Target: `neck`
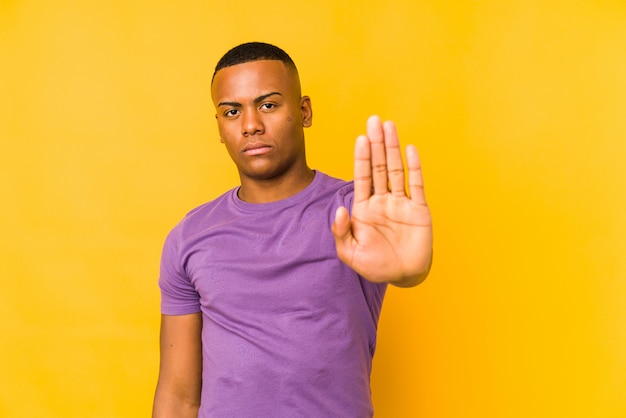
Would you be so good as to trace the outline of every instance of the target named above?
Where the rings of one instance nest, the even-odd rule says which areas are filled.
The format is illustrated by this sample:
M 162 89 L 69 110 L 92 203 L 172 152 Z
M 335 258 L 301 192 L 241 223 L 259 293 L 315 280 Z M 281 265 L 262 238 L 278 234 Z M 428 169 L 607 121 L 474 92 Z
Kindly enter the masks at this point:
M 304 167 L 300 172 L 269 179 L 254 179 L 241 177 L 241 186 L 238 193 L 238 197 L 245 202 L 254 203 L 267 203 L 285 199 L 294 195 L 306 188 L 313 180 L 315 176 L 315 172 L 308 167 Z

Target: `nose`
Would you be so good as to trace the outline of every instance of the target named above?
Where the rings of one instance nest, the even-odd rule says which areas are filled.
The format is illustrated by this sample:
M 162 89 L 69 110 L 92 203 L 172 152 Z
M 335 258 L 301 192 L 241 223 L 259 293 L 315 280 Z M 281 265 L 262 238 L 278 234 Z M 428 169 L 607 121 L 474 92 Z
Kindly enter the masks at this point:
M 264 128 L 262 121 L 261 116 L 256 110 L 249 110 L 243 112 L 242 125 L 242 132 L 243 136 L 247 136 L 259 134 L 263 134 Z

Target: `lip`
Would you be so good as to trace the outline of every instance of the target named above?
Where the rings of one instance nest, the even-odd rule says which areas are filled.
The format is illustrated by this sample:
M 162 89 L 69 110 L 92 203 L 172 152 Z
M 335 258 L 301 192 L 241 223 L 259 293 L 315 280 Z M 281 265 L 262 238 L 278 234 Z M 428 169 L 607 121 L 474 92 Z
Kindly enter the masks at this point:
M 271 149 L 272 147 L 268 145 L 260 143 L 253 143 L 245 146 L 242 152 L 244 155 L 253 156 L 262 155 L 268 153 Z

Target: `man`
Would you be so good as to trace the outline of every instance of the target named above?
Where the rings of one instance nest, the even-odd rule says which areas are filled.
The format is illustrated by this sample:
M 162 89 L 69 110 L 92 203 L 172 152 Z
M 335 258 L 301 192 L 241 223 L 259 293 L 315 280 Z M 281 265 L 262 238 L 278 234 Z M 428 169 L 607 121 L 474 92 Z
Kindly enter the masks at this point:
M 376 339 L 376 328 L 387 282 L 404 288 L 417 285 L 428 276 L 432 255 L 432 231 L 430 213 L 425 201 L 420 165 L 415 147 L 407 146 L 408 196 L 405 190 L 405 175 L 395 125 L 372 116 L 367 122 L 367 134 L 356 139 L 354 183 L 335 179 L 307 167 L 303 128 L 312 126 L 311 98 L 302 96 L 297 68 L 285 51 L 264 43 L 247 43 L 231 49 L 217 64 L 211 90 L 220 137 L 238 170 L 240 186 L 190 212 L 169 234 L 164 245 L 159 282 L 162 291 L 161 362 L 153 413 L 155 417 L 361 417 L 373 416 L 369 380 Z

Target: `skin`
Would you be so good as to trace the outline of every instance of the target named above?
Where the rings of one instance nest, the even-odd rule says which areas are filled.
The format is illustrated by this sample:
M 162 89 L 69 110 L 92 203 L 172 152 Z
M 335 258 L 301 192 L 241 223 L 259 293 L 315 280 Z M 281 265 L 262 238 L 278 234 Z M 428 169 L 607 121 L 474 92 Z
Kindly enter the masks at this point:
M 201 337 L 202 321 L 201 312 L 188 315 L 173 316 L 161 315 L 160 346 L 160 367 L 152 414 L 153 418 L 197 418 L 200 404 L 201 386 L 202 358 L 201 352 L 202 346 Z
M 311 126 L 312 120 L 311 100 L 306 96 L 301 96 L 299 80 L 296 71 L 275 60 L 261 60 L 224 68 L 216 74 L 212 87 L 212 97 L 217 112 L 216 117 L 220 137 L 238 170 L 241 183 L 238 196 L 243 200 L 254 203 L 270 202 L 286 198 L 302 190 L 312 181 L 314 174 L 306 162 L 303 128 Z
M 387 282 L 400 287 L 412 287 L 422 282 L 429 273 L 432 261 L 432 248 L 433 238 L 431 214 L 425 199 L 421 164 L 416 148 L 410 144 L 406 149 L 408 176 L 408 194 L 405 188 L 405 173 L 396 128 L 393 122 L 382 122 L 376 115 L 367 120 L 367 135 L 358 136 L 355 147 L 354 180 L 354 199 L 351 219 L 346 208 L 339 208 L 332 228 L 339 258 L 366 279 L 373 282 Z
M 345 207 L 338 208 L 332 229 L 339 258 L 368 281 L 390 283 L 400 287 L 410 287 L 421 283 L 429 273 L 432 259 L 432 225 L 430 212 L 425 198 L 420 160 L 416 148 L 410 145 L 406 149 L 406 191 L 405 184 L 405 170 L 395 125 L 388 121 L 383 123 L 376 115 L 367 120 L 367 134 L 357 137 L 354 158 L 354 198 L 351 217 Z M 304 143 L 304 129 L 312 124 L 312 111 L 310 98 L 301 94 L 297 72 L 279 61 L 262 60 L 228 67 L 217 72 L 211 89 L 220 137 L 238 170 L 241 182 L 239 197 L 245 201 L 255 203 L 271 202 L 292 196 L 307 187 L 314 178 L 314 172 L 307 166 Z M 161 325 L 161 363 L 152 417 L 197 417 L 201 391 L 202 350 L 201 335 L 202 322 L 201 313 L 175 316 L 163 315 Z

